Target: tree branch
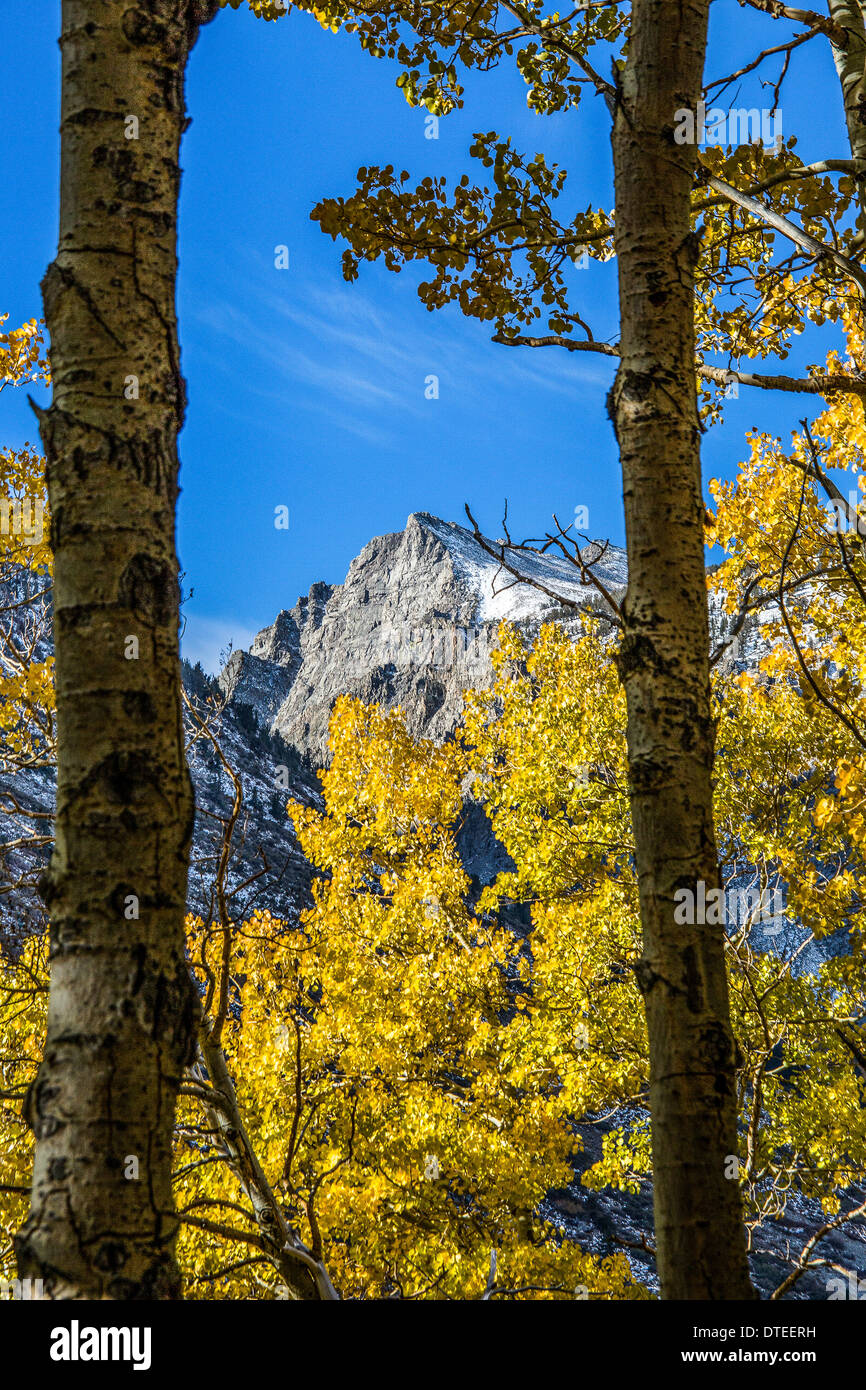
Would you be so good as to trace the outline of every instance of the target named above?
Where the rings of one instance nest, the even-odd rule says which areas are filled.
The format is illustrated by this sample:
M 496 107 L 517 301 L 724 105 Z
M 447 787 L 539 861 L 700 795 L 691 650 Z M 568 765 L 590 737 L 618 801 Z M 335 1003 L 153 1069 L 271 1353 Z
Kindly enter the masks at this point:
M 807 378 L 797 378 L 784 375 L 756 373 L 718 367 L 699 362 L 696 367 L 697 376 L 720 385 L 728 385 L 735 381 L 742 385 L 765 390 L 777 390 L 790 393 L 826 395 L 838 392 L 854 395 L 866 399 L 866 377 L 854 376 L 843 373 L 817 373 Z M 506 336 L 500 333 L 493 336 L 491 341 L 501 345 L 516 347 L 562 347 L 570 351 L 590 352 L 619 359 L 620 351 L 618 344 L 573 339 L 564 335 L 531 336 L 523 335 Z

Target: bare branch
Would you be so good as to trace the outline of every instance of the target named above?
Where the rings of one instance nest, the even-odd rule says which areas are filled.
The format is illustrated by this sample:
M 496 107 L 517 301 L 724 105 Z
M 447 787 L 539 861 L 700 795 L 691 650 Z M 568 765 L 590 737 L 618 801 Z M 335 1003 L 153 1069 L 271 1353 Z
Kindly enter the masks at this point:
M 558 604 L 580 613 L 586 612 L 585 604 L 557 593 L 535 578 L 528 576 L 504 557 L 506 550 L 519 551 L 532 549 L 527 546 L 518 546 L 507 542 L 502 544 L 497 548 L 484 537 L 468 505 L 465 505 L 466 514 L 472 526 L 474 538 L 485 552 L 498 561 L 502 569 L 513 576 L 516 582 L 527 584 L 541 592 Z M 602 612 L 597 615 L 618 627 L 623 626 L 618 606 L 601 582 L 592 573 L 591 569 L 586 565 L 584 572 L 589 580 L 599 591 L 613 610 L 612 614 Z M 569 557 L 577 568 L 581 568 L 580 562 Z
M 765 390 L 778 390 L 783 392 L 827 396 L 837 392 L 866 398 L 866 376 L 855 376 L 844 373 L 818 373 L 806 378 L 797 378 L 784 375 L 755 373 L 697 363 L 696 370 L 697 376 L 721 386 L 726 386 L 735 381 L 742 385 Z M 620 354 L 619 344 L 573 339 L 565 335 L 528 336 L 524 335 L 506 336 L 500 333 L 493 336 L 491 342 L 512 347 L 562 347 L 570 351 L 590 352 L 619 359 Z

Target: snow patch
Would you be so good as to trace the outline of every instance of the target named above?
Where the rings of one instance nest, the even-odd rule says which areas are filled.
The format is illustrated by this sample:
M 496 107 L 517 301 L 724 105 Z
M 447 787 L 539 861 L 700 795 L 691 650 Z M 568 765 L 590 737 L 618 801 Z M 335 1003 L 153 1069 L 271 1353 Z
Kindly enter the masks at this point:
M 408 518 L 407 529 L 413 524 L 433 534 L 449 552 L 455 575 L 477 596 L 476 622 L 541 620 L 557 607 L 556 599 L 529 584 L 519 582 L 485 551 L 470 530 L 419 511 Z M 594 585 L 581 583 L 576 567 L 562 555 L 507 552 L 508 561 L 527 578 L 542 584 L 553 595 L 584 606 L 600 599 Z M 609 545 L 602 561 L 592 569 L 607 589 L 623 589 L 627 581 L 625 550 Z M 594 542 L 582 552 L 589 559 L 604 544 Z

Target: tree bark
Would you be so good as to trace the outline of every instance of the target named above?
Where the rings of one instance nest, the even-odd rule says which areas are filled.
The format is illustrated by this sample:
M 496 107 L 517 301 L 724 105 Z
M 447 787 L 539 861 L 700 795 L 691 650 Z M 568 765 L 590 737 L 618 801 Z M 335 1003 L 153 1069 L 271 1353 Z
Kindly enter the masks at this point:
M 181 1296 L 170 1173 L 176 1090 L 195 1049 L 197 1003 L 185 962 L 183 924 L 193 801 L 181 727 L 175 510 L 178 491 L 177 439 L 186 398 L 179 365 L 175 300 L 179 144 L 185 124 L 184 69 L 199 26 L 214 16 L 218 0 L 62 0 L 61 186 L 59 247 L 41 287 L 51 342 L 53 404 L 40 417 L 52 517 L 58 754 L 56 846 L 41 888 L 51 919 L 51 986 L 46 1048 L 25 1108 L 37 1138 L 30 1214 L 16 1242 L 20 1275 L 42 1278 L 50 1298 L 158 1299 Z
M 678 925 L 674 919 L 676 889 L 720 884 L 711 799 L 714 734 L 710 703 L 708 630 L 694 340 L 694 269 L 699 248 L 688 218 L 696 147 L 674 141 L 675 111 L 695 107 L 700 96 L 709 0 L 634 0 L 632 38 L 617 100 L 613 137 L 622 358 L 608 404 L 621 452 L 629 573 L 619 665 L 627 696 L 630 786 L 643 935 L 643 956 L 635 969 L 648 1020 L 656 1249 L 663 1298 L 725 1300 L 754 1297 L 748 1271 L 738 1182 L 725 1175 L 737 1150 L 735 1063 L 721 925 Z
M 201 1057 L 212 1088 L 219 1098 L 219 1104 L 206 1107 L 210 1126 L 220 1138 L 227 1160 L 251 1203 L 262 1240 L 262 1247 L 269 1255 L 284 1281 L 288 1298 L 293 1301 L 335 1301 L 337 1296 L 323 1264 L 313 1259 L 287 1221 L 262 1168 L 246 1130 L 234 1087 L 221 1045 L 210 1036 L 205 1025 L 201 1033 Z
M 828 0 L 828 12 L 833 21 L 845 31 L 847 39 L 844 49 L 831 38 L 831 46 L 834 62 L 841 86 L 846 124 L 852 156 L 857 164 L 858 213 L 857 218 L 857 242 L 861 248 L 866 239 L 866 22 L 862 0 Z

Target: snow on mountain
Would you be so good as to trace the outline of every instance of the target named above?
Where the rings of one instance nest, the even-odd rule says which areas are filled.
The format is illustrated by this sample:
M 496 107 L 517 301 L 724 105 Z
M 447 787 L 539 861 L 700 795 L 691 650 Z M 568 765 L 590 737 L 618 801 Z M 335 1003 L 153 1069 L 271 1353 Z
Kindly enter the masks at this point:
M 415 525 L 432 533 L 448 551 L 455 577 L 478 595 L 476 621 L 482 623 L 503 621 L 517 623 L 544 621 L 557 606 L 552 599 L 536 587 L 518 583 L 485 551 L 472 533 L 458 524 L 443 521 L 426 513 L 417 513 L 409 517 L 406 528 Z M 509 561 L 525 576 L 566 599 L 590 607 L 599 595 L 593 585 L 580 582 L 576 566 L 560 553 L 523 552 Z M 593 564 L 593 570 L 608 590 L 624 589 L 627 579 L 625 550 L 592 541 L 582 552 L 587 561 L 604 551 L 603 559 Z
M 604 611 L 606 605 L 594 586 L 581 582 L 579 570 L 562 555 L 520 553 L 516 561 L 521 573 L 541 583 L 548 592 L 515 581 L 465 528 L 421 512 L 409 516 L 405 530 L 374 538 L 353 561 L 342 585 L 317 584 L 254 639 L 248 652 L 234 652 L 219 680 L 231 699 L 251 704 L 270 728 L 318 762 L 326 758 L 329 713 L 338 694 L 349 693 L 390 708 L 402 706 L 413 734 L 444 738 L 459 717 L 463 689 L 489 681 L 490 657 L 501 621 L 513 622 L 533 636 L 544 621 L 554 619 L 573 625 L 575 602 L 588 612 Z M 618 598 L 625 588 L 625 553 L 610 546 L 594 569 L 605 586 Z M 595 542 L 583 552 L 588 560 L 605 549 Z

